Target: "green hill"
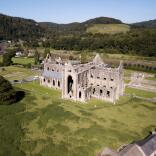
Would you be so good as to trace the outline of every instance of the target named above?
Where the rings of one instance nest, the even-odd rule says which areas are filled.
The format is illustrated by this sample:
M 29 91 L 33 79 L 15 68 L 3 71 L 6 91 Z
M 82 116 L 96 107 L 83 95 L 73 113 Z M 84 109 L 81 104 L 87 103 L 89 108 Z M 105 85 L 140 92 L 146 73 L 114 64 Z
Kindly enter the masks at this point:
M 79 23 L 80 22 L 75 22 L 67 24 L 60 24 L 49 22 L 40 22 L 39 25 L 43 28 L 47 30 L 49 32 L 54 33 L 58 33 L 62 35 L 66 34 L 70 35 L 68 34 L 78 34 L 85 33 L 87 28 L 94 25 L 95 24 L 122 24 L 122 21 L 121 21 L 117 19 L 106 17 L 99 17 L 91 19 L 90 19 L 86 21 Z
M 35 21 L 30 19 L 26 19 L 18 17 L 14 17 L 1 14 L 0 15 L 0 40 L 11 39 L 15 40 L 16 39 L 27 39 L 38 38 L 42 36 L 44 31 L 44 29 Z
M 146 28 L 156 28 L 156 19 L 154 20 L 152 20 L 140 22 L 132 24 L 133 27 L 137 27 Z
M 90 33 L 94 34 L 98 33 L 103 34 L 112 34 L 121 33 L 125 33 L 129 31 L 130 30 L 130 26 L 125 24 L 95 24 L 92 26 L 87 28 L 87 32 Z

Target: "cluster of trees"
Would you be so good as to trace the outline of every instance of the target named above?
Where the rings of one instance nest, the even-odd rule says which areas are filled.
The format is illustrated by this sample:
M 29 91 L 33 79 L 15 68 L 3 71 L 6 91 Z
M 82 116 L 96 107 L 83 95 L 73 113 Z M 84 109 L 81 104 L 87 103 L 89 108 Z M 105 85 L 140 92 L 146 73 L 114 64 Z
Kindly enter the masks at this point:
M 38 38 L 42 36 L 44 32 L 43 28 L 39 26 L 36 22 L 32 20 L 28 20 L 21 18 L 8 16 L 1 14 L 0 15 L 0 40 L 5 40 L 3 39 L 12 40 L 21 39 L 26 40 L 24 39 L 31 40 Z
M 11 83 L 2 76 L 0 74 L 0 105 L 9 105 L 19 101 L 25 96 L 25 92 L 23 91 L 17 91 L 12 87 Z
M 137 28 L 133 29 L 129 32 L 124 34 L 116 34 L 112 35 L 108 34 L 85 34 L 74 36 L 57 36 L 43 42 L 42 45 L 45 47 L 51 47 L 55 49 L 74 50 L 100 50 L 102 49 L 109 53 L 117 53 L 130 54 L 134 54 L 146 56 L 156 56 L 156 29 L 152 29 Z
M 13 88 L 9 81 L 8 81 L 1 76 L 0 77 L 0 105 L 4 105 L 2 104 L 8 105 L 13 103 L 17 101 L 17 96 L 16 92 Z
M 4 66 L 8 66 L 12 64 L 13 62 L 12 61 L 12 57 L 16 56 L 15 55 L 15 53 L 11 52 L 6 52 L 8 53 L 4 53 L 3 56 L 3 60 L 2 65 Z

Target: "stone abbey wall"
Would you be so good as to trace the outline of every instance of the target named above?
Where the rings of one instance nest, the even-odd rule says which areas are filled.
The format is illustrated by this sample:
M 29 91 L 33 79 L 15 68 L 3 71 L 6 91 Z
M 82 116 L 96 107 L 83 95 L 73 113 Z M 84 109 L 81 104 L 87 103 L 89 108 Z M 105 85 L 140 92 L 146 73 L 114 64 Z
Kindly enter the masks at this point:
M 71 100 L 84 102 L 88 100 L 93 97 L 99 99 L 104 100 L 115 103 L 116 99 L 117 101 L 121 95 L 123 95 L 124 90 L 123 75 L 123 67 L 121 62 L 118 68 L 111 68 L 107 66 L 109 65 L 104 64 L 102 60 L 98 54 L 97 54 L 93 61 L 85 64 L 81 64 L 75 61 L 62 62 L 61 58 L 57 59 L 53 59 L 50 55 L 47 56 L 44 62 L 44 70 L 40 79 L 40 84 L 45 86 L 62 90 L 62 98 L 71 99 Z

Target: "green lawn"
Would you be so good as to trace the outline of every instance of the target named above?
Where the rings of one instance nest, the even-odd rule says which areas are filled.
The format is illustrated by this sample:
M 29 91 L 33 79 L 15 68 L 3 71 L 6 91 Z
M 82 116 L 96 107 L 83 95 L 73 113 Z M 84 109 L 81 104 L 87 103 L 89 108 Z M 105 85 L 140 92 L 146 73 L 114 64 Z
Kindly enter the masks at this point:
M 133 54 L 134 55 L 122 54 L 107 54 L 107 57 L 110 58 L 116 59 L 129 60 L 135 60 L 139 61 L 137 60 L 150 61 L 156 61 L 156 57 L 147 57 L 135 55 Z
M 34 76 L 39 74 L 35 71 L 33 71 L 29 69 L 20 67 L 13 66 L 9 66 L 7 67 L 2 67 L 6 70 L 2 71 L 0 71 L 0 75 L 1 75 L 8 79 L 9 80 L 17 80 L 22 79 L 30 76 Z
M 0 55 L 0 63 L 2 63 L 2 55 Z
M 13 58 L 12 59 L 13 63 L 21 64 L 24 65 L 30 63 L 30 64 L 34 64 L 34 58 L 21 57 L 17 58 L 15 57 Z
M 107 146 L 114 148 L 121 146 L 123 144 L 133 142 L 131 141 L 145 137 L 149 131 L 156 127 L 155 117 L 156 119 L 156 104 L 136 99 L 125 97 L 120 98 L 116 105 L 113 105 L 109 103 L 93 99 L 87 103 L 84 104 L 61 99 L 61 92 L 58 90 L 49 89 L 41 86 L 36 82 L 20 84 L 15 85 L 19 89 L 26 90 L 26 97 L 20 102 L 10 106 L 0 106 L 0 135 L 0 148 L 0 155 L 24 156 L 24 153 L 29 156 L 31 155 L 36 156 L 61 156 L 59 155 L 68 156 L 93 156 L 102 149 Z
M 125 24 L 96 24 L 92 26 L 88 28 L 87 27 L 87 32 L 93 33 L 93 34 L 98 33 L 107 34 L 105 33 L 109 34 L 124 33 L 129 31 L 130 30 L 130 26 L 129 26 Z
M 150 92 L 138 89 L 132 88 L 126 88 L 125 92 L 129 94 L 130 94 L 142 97 L 147 98 L 156 98 L 156 93 L 152 92 Z
M 156 77 L 152 76 L 154 77 L 148 77 L 145 79 L 149 80 L 156 81 Z

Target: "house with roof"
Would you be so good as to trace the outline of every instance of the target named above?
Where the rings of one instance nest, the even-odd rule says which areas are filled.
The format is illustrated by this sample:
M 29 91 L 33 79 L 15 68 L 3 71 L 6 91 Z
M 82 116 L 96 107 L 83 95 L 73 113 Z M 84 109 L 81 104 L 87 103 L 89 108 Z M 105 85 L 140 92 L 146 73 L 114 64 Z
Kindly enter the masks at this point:
M 156 156 L 156 132 L 152 132 L 152 133 L 142 140 L 137 141 L 127 145 L 122 148 L 120 148 L 120 150 L 115 152 L 115 151 L 109 148 L 105 148 L 102 152 L 97 155 L 98 156 L 109 156 L 107 155 L 112 156 Z

